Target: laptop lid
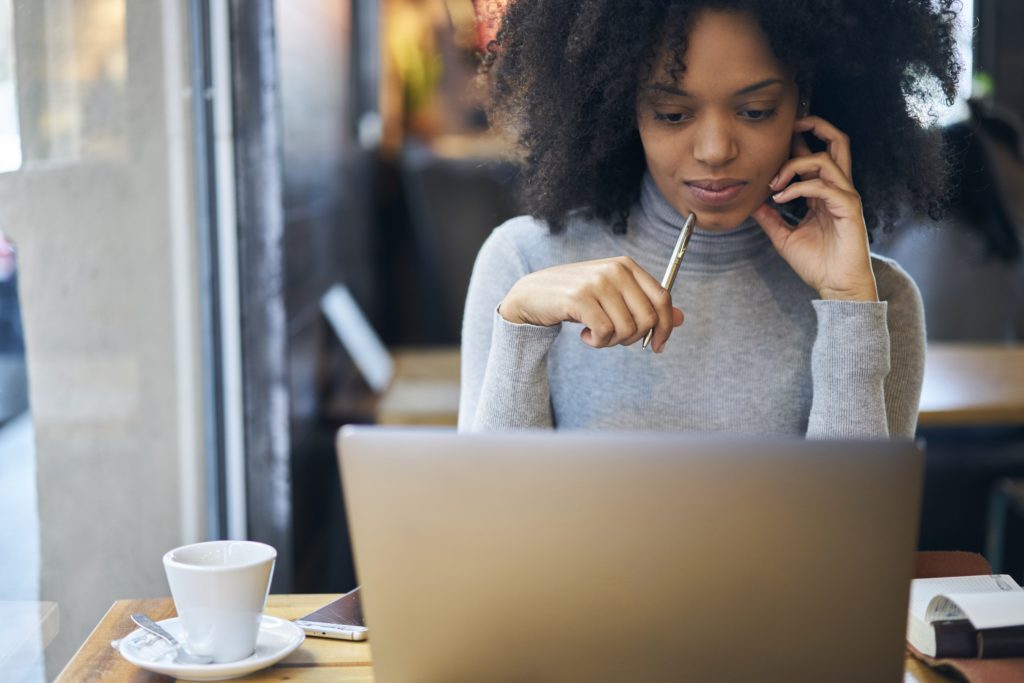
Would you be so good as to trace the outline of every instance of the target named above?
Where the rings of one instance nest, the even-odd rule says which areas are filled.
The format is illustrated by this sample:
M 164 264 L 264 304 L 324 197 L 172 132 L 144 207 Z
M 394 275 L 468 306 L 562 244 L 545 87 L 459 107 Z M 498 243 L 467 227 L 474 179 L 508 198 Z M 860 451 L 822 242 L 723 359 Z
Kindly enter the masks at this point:
M 716 440 L 679 435 L 561 432 L 458 435 L 451 431 L 345 427 L 338 440 L 344 494 L 378 683 L 705 681 L 901 681 L 909 581 L 912 574 L 922 473 L 922 455 L 913 443 L 892 441 Z

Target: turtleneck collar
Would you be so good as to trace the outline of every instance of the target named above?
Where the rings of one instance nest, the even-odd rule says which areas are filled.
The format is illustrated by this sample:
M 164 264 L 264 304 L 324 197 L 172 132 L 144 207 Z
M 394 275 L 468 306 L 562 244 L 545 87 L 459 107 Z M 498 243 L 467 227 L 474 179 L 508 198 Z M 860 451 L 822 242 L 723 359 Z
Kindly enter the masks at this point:
M 709 231 L 697 226 L 689 244 L 684 262 L 685 269 L 730 269 L 759 257 L 774 254 L 774 250 L 767 236 L 753 218 L 749 217 L 741 225 L 729 231 Z M 685 220 L 663 196 L 649 173 L 644 173 L 640 199 L 631 212 L 627 229 L 632 238 L 659 251 L 672 250 Z

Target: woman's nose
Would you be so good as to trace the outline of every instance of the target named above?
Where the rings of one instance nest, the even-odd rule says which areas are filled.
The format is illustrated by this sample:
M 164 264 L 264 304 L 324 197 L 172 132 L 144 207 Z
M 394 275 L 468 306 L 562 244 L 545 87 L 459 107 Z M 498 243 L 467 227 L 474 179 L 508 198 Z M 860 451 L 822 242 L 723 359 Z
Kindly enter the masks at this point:
M 696 160 L 703 164 L 710 166 L 721 166 L 734 159 L 738 153 L 738 146 L 730 126 L 724 117 L 709 115 L 694 128 L 693 149 L 693 154 Z

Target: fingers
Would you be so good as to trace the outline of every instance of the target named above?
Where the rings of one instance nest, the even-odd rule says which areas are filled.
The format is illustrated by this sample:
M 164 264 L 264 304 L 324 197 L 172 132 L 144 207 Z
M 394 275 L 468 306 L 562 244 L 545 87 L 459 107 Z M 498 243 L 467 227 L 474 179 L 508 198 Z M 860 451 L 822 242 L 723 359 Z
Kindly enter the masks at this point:
M 783 188 L 797 175 L 804 179 L 811 179 L 820 178 L 840 188 L 853 193 L 855 189 L 851 181 L 832 158 L 824 152 L 792 158 L 783 165 L 779 172 L 769 185 L 774 191 Z
M 579 336 L 587 344 L 595 348 L 602 348 L 609 346 L 615 335 L 615 326 L 613 322 L 596 299 L 589 299 L 578 302 L 579 312 L 577 318 L 586 326 Z
M 823 179 L 819 178 L 792 184 L 774 195 L 773 199 L 778 203 L 784 203 L 799 197 L 822 200 L 829 213 L 836 219 L 857 217 L 861 212 L 859 195 L 854 191 L 849 191 L 836 187 Z
M 603 348 L 620 344 L 641 334 L 638 322 L 634 317 L 646 317 L 642 306 L 635 313 L 626 302 L 623 293 L 631 283 L 634 289 L 638 289 L 631 272 L 626 266 L 613 259 L 596 266 L 592 282 L 585 284 L 577 298 L 578 318 L 586 327 L 581 334 L 581 340 L 595 348 Z
M 632 316 L 632 320 L 636 325 L 636 333 L 619 341 L 619 343 L 628 346 L 645 337 L 649 330 L 663 328 L 664 326 L 659 320 L 659 316 L 654 305 L 642 288 L 634 282 L 631 286 L 627 285 L 623 293 L 623 298 Z M 669 313 L 669 324 L 672 317 Z
M 591 309 L 591 315 L 583 319 L 587 327 L 581 334 L 582 340 L 597 349 L 619 345 L 629 345 L 634 343 L 646 333 L 646 329 L 642 329 L 638 321 L 655 318 L 652 307 L 648 304 L 649 313 L 643 312 L 643 303 L 638 301 L 640 310 L 633 310 L 622 295 L 612 292 L 593 303 L 597 305 Z
M 654 330 L 651 344 L 656 353 L 662 350 L 674 327 L 682 324 L 683 312 L 671 306 L 671 295 L 649 274 L 628 257 L 620 257 L 601 264 L 594 281 L 585 286 L 577 298 L 577 312 L 574 317 L 586 326 L 580 338 L 591 347 L 600 348 L 617 345 L 632 345 L 644 337 L 649 330 Z
M 654 329 L 650 344 L 654 351 L 660 353 L 675 327 L 681 324 L 682 310 L 672 307 L 672 297 L 653 276 L 642 268 L 631 259 L 626 257 L 625 265 L 630 268 L 636 282 L 646 300 L 653 307 L 656 317 L 652 324 L 641 324 L 642 332 L 641 339 L 649 330 Z M 677 310 L 680 316 L 680 323 L 675 324 Z
M 816 116 L 806 116 L 796 121 L 794 125 L 795 137 L 800 137 L 800 133 L 809 132 L 822 141 L 826 142 L 828 154 L 832 158 L 847 177 L 852 179 L 852 157 L 849 137 L 826 120 Z

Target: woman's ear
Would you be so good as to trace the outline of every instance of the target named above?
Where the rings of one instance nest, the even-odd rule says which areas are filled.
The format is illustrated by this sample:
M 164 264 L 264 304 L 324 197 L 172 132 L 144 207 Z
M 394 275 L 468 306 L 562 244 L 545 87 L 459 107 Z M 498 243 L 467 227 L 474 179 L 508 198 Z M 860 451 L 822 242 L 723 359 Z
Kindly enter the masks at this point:
M 807 116 L 810 112 L 810 97 L 811 93 L 809 89 L 800 91 L 797 112 L 798 118 Z

